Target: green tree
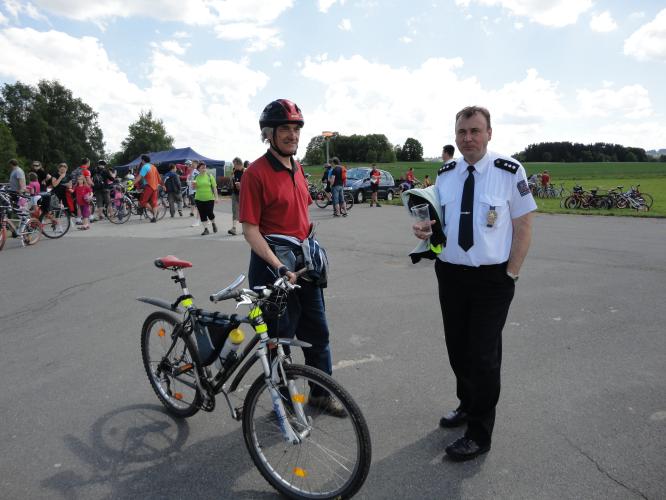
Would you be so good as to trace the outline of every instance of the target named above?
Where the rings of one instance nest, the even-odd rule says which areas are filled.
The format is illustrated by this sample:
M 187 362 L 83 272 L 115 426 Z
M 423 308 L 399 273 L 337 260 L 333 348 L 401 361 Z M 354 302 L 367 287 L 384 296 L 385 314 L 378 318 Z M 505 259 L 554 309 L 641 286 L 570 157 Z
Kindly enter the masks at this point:
M 153 118 L 152 111 L 144 112 L 142 111 L 137 121 L 129 125 L 128 136 L 122 141 L 120 154 L 115 157 L 120 165 L 128 163 L 138 156 L 145 153 L 158 151 L 162 151 L 174 149 L 173 143 L 174 139 L 167 133 L 162 120 Z
M 80 99 L 73 96 L 72 92 L 56 81 L 41 80 L 35 88 L 18 82 L 5 85 L 0 93 L 0 118 L 9 128 L 17 144 L 16 149 L 18 155 L 40 161 L 49 167 L 62 162 L 78 163 L 83 156 L 93 159 L 104 157 L 103 133 L 97 122 L 97 113 Z
M 420 142 L 413 138 L 408 138 L 403 145 L 402 150 L 403 161 L 423 161 L 423 148 Z
M 10 159 L 17 157 L 16 146 L 16 142 L 8 126 L 0 121 L 0 182 L 4 182 L 8 180 L 9 170 L 7 163 Z
M 304 163 L 310 165 L 314 165 L 323 164 L 325 160 L 325 137 L 319 135 L 312 138 L 309 143 L 306 149 L 306 153 L 304 157 Z

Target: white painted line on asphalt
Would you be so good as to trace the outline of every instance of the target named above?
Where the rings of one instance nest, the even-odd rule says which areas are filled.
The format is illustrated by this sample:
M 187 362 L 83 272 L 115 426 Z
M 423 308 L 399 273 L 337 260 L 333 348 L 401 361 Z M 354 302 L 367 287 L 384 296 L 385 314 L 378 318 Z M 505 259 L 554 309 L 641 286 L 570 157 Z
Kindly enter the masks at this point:
M 666 420 L 666 411 L 659 411 L 652 414 L 649 419 L 652 421 L 657 421 Z
M 386 360 L 391 358 L 391 355 L 384 358 L 379 357 L 371 353 L 368 357 L 366 357 L 354 360 L 342 360 L 338 362 L 333 366 L 333 370 L 345 368 L 362 364 L 370 362 L 383 362 L 386 358 Z

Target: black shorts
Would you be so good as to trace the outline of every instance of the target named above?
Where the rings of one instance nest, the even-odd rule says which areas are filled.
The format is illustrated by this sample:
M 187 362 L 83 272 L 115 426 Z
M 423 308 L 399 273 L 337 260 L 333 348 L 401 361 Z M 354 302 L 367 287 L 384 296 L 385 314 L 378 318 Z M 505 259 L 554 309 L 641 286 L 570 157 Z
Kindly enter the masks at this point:
M 378 192 L 378 184 L 372 184 L 371 182 L 370 187 L 371 192 Z

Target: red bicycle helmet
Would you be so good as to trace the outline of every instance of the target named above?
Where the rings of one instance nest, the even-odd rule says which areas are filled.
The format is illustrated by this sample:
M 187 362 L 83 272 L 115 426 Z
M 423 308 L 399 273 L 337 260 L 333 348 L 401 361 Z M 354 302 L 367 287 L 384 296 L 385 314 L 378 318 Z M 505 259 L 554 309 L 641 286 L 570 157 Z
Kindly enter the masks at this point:
M 265 127 L 276 127 L 280 125 L 291 123 L 295 123 L 301 126 L 305 125 L 302 113 L 299 107 L 294 103 L 286 99 L 278 99 L 268 104 L 264 109 L 260 117 L 259 123 L 262 130 Z

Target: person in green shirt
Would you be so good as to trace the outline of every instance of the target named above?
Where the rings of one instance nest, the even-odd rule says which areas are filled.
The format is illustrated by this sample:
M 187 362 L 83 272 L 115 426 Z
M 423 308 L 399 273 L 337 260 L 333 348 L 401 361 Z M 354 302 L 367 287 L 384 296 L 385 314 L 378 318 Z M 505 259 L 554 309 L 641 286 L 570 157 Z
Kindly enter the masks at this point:
M 214 173 L 210 172 L 204 162 L 200 162 L 198 167 L 199 175 L 193 181 L 196 190 L 195 201 L 204 230 L 201 236 L 210 234 L 207 222 L 211 221 L 213 233 L 217 233 L 217 227 L 215 223 L 214 205 L 218 198 L 216 179 Z

